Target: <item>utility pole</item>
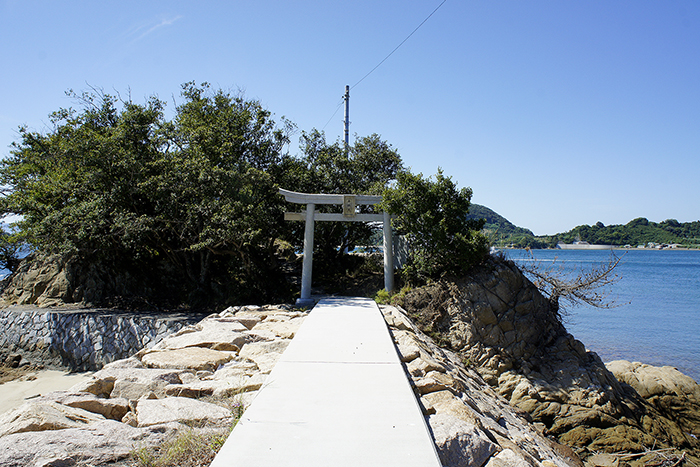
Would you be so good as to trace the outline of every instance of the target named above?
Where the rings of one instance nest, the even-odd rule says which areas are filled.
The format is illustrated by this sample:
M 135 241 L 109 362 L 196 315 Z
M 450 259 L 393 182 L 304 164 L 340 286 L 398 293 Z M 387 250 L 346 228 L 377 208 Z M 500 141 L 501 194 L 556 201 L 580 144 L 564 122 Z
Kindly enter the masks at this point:
M 349 145 L 349 101 L 350 95 L 349 93 L 350 89 L 349 85 L 346 84 L 344 97 L 345 103 L 344 129 L 344 140 L 346 153 L 348 151 Z

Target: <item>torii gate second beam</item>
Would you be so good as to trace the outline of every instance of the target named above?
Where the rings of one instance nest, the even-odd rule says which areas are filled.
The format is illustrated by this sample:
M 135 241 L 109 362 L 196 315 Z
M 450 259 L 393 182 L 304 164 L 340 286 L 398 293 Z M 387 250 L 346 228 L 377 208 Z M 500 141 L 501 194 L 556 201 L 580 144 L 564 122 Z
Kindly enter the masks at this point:
M 310 306 L 315 303 L 311 297 L 312 267 L 314 243 L 314 229 L 315 221 L 367 222 L 378 221 L 383 222 L 384 274 L 384 282 L 386 291 L 392 291 L 394 287 L 393 274 L 394 270 L 393 261 L 393 246 L 390 217 L 389 213 L 385 211 L 381 214 L 370 214 L 356 213 L 356 205 L 375 205 L 381 202 L 381 196 L 369 195 L 308 194 L 279 189 L 280 194 L 282 194 L 288 202 L 299 204 L 306 204 L 306 211 L 299 213 L 285 213 L 285 220 L 296 221 L 305 221 L 305 226 L 301 297 L 296 301 L 297 306 Z M 343 205 L 343 213 L 320 213 L 315 211 L 316 204 L 330 204 Z

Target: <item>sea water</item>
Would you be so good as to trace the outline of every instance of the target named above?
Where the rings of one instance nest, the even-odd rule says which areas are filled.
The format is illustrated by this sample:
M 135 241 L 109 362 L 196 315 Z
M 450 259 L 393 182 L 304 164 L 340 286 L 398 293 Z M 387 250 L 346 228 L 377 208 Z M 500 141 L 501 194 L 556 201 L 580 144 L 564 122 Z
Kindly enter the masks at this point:
M 610 309 L 601 309 L 588 306 L 577 306 L 569 309 L 564 319 L 567 330 L 585 345 L 587 349 L 596 352 L 605 362 L 620 359 L 645 363 L 656 366 L 670 365 L 700 382 L 700 251 L 631 249 L 626 251 L 616 250 L 612 253 L 623 257 L 614 272 L 620 277 L 618 282 L 608 288 L 608 297 L 618 305 Z M 610 250 L 534 250 L 530 253 L 523 250 L 506 250 L 506 255 L 517 263 L 536 261 L 542 267 L 563 265 L 564 270 L 571 272 L 596 265 L 607 264 L 611 254 Z

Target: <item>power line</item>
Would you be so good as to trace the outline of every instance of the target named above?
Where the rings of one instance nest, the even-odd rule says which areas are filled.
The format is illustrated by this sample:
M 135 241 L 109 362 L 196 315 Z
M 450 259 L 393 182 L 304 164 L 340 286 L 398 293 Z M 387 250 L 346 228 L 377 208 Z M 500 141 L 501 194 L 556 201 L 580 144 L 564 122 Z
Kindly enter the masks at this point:
M 343 101 L 339 102 L 341 103 L 338 103 L 336 108 L 333 114 L 322 128 L 322 131 L 325 130 L 326 126 L 330 123 L 337 113 L 343 104 Z
M 431 17 L 447 0 L 443 0 L 414 30 L 397 46 L 382 60 L 371 70 L 356 83 L 351 87 L 351 89 L 355 87 L 359 84 L 388 59 L 394 53 Z
M 412 32 L 400 43 L 383 59 L 357 82 L 349 88 L 352 89 L 358 85 L 364 80 L 373 72 L 378 68 L 392 55 L 416 32 L 428 21 L 447 0 L 443 0 Z M 326 127 L 332 120 L 335 116 L 343 104 L 344 100 L 341 100 L 341 102 L 337 104 L 337 106 L 333 114 L 322 128 L 322 132 Z

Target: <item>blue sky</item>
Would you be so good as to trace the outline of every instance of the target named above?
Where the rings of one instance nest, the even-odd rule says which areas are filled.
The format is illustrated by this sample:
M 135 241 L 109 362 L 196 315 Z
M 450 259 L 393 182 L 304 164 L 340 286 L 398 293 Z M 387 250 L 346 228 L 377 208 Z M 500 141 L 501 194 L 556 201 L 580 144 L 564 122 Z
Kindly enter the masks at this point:
M 183 82 L 206 81 L 219 88 L 243 91 L 280 117 L 285 115 L 302 130 L 324 129 L 330 142 L 342 136 L 342 109 L 334 116 L 346 84 L 351 86 L 350 131 L 361 136 L 377 133 L 394 146 L 412 170 L 430 176 L 440 167 L 460 184 L 474 189 L 473 202 L 486 205 L 517 224 L 542 235 L 566 231 L 580 224 L 623 224 L 639 216 L 659 222 L 672 217 L 684 222 L 700 219 L 700 1 L 479 1 L 447 0 L 423 26 L 365 80 L 358 82 L 399 44 L 443 1 L 439 0 L 409 1 L 195 1 L 64 1 L 0 0 L 0 155 L 6 156 L 21 124 L 35 130 L 49 130 L 49 112 L 75 105 L 64 93 L 97 87 L 141 102 L 156 94 L 173 108 Z M 298 152 L 297 136 L 289 151 Z

